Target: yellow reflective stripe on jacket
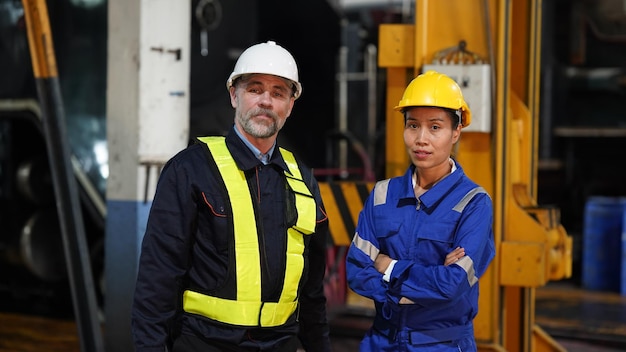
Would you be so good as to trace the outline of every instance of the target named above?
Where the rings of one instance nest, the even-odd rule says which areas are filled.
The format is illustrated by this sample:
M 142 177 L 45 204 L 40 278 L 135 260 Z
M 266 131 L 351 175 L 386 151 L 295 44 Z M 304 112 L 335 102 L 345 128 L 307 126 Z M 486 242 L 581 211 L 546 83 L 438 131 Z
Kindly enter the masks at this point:
M 286 174 L 286 178 L 289 185 L 296 195 L 296 207 L 298 210 L 298 215 L 302 214 L 305 216 L 298 216 L 298 218 L 295 226 L 297 229 L 305 234 L 310 234 L 315 231 L 316 211 L 316 203 L 309 189 L 304 182 L 296 161 L 294 155 L 290 152 L 280 147 L 280 151 L 292 175 Z
M 287 302 L 297 300 L 297 288 L 301 279 L 304 267 L 304 260 L 303 256 L 304 248 L 304 239 L 303 234 L 291 228 L 287 230 L 288 235 L 286 261 L 286 267 L 288 268 L 285 273 L 284 286 L 280 297 L 279 302 Z
M 250 226 L 250 221 L 255 225 L 255 216 L 252 201 L 246 179 L 243 171 L 239 169 L 227 148 L 223 138 L 211 138 L 205 137 L 202 141 L 207 144 L 215 160 L 226 186 L 233 211 L 233 219 L 235 238 L 235 252 L 237 281 L 237 294 L 238 300 L 247 301 L 261 301 L 261 270 L 260 265 L 248 265 L 252 263 L 260 263 L 259 245 L 256 226 Z M 243 281 L 244 285 L 240 285 Z
M 261 301 L 261 280 L 258 236 L 256 226 L 250 226 L 250 220 L 256 224 L 253 206 L 243 171 L 239 170 L 226 146 L 224 137 L 203 137 L 198 139 L 207 144 L 215 160 L 228 192 L 233 212 L 237 282 L 237 299 L 233 300 L 211 296 L 187 290 L 183 295 L 183 307 L 186 312 L 202 315 L 215 320 L 235 325 L 248 326 L 277 326 L 285 323 L 298 307 L 297 297 L 299 284 L 304 270 L 304 260 L 303 255 L 305 247 L 304 236 L 313 233 L 315 229 L 316 209 L 315 201 L 303 180 L 293 154 L 281 148 L 281 152 L 290 172 L 285 172 L 289 186 L 295 194 L 298 217 L 296 225 L 288 230 L 285 279 L 282 293 L 278 303 Z
M 272 302 L 244 302 L 237 300 L 232 300 L 209 296 L 194 291 L 186 290 L 183 295 L 184 306 L 186 312 L 202 315 L 229 324 L 243 326 L 259 326 L 259 319 L 262 327 L 269 327 L 282 325 L 293 313 L 297 307 L 298 301 L 276 303 Z
M 302 254 L 304 251 L 304 243 L 302 234 L 308 235 L 314 232 L 315 228 L 316 212 L 316 206 L 315 201 L 310 191 L 302 179 L 301 174 L 294 157 L 292 153 L 280 147 L 280 152 L 288 167 L 290 174 L 285 173 L 287 182 L 295 195 L 298 218 L 294 227 L 296 227 L 288 229 L 288 241 L 286 263 L 288 268 L 293 268 L 293 270 L 287 270 L 285 277 L 285 287 L 298 287 L 304 268 L 304 259 Z M 297 299 L 297 290 L 283 290 L 279 302 L 287 302 Z

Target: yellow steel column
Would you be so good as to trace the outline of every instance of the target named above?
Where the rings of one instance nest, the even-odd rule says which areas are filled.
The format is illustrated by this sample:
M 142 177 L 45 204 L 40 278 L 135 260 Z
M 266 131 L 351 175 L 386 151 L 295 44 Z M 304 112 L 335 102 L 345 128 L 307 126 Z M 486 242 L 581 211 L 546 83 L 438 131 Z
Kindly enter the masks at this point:
M 536 191 L 540 64 L 541 0 L 451 0 L 443 1 L 415 0 L 415 25 L 382 25 L 380 29 L 379 67 L 387 67 L 387 177 L 396 176 L 405 170 L 407 160 L 402 144 L 396 138 L 401 127 L 393 110 L 409 80 L 422 70 L 423 64 L 430 64 L 436 53 L 465 41 L 472 52 L 488 59 L 493 77 L 491 117 L 492 125 L 489 131 L 463 131 L 456 155 L 467 174 L 491 193 L 494 203 L 494 228 L 497 250 L 496 259 L 482 278 L 478 314 L 475 321 L 475 335 L 481 351 L 560 351 L 564 350 L 534 323 L 535 288 L 549 282 L 571 276 L 571 240 L 559 223 L 558 211 L 542 208 L 536 204 Z
M 390 24 L 382 26 L 379 36 L 379 49 L 378 66 L 387 68 L 386 81 L 386 106 L 385 110 L 386 130 L 385 141 L 397 141 L 398 136 L 402 136 L 404 125 L 401 114 L 392 109 L 397 105 L 410 78 L 407 69 L 412 67 L 412 60 L 415 54 L 414 43 L 414 26 L 403 24 Z M 403 174 L 408 164 L 408 155 L 405 151 L 403 143 L 392 143 L 386 142 L 386 162 L 385 177 L 391 177 Z
M 489 57 L 488 31 L 492 21 L 486 17 L 488 2 L 477 0 L 470 1 L 462 0 L 435 1 L 423 0 L 418 0 L 415 7 L 416 35 L 415 47 L 418 48 L 414 62 L 416 71 L 421 70 L 422 65 L 432 62 L 434 54 L 444 49 L 456 46 L 462 41 L 466 42 L 469 49 L 485 59 Z M 492 144 L 493 133 L 473 132 L 464 131 L 462 135 L 455 155 L 468 175 L 487 190 L 492 196 L 496 193 L 494 189 L 494 158 Z M 479 299 L 479 313 L 475 320 L 475 335 L 478 342 L 495 350 L 498 350 L 500 331 L 500 303 L 499 286 L 497 280 L 497 259 L 481 279 L 481 287 Z M 500 237 L 496 232 L 496 246 Z
M 496 166 L 498 197 L 496 209 L 502 212 L 496 217 L 502 236 L 499 254 L 500 281 L 504 311 L 502 343 L 507 351 L 563 351 L 561 347 L 535 324 L 535 289 L 546 284 L 550 280 L 556 280 L 571 276 L 571 240 L 559 224 L 558 211 L 541 207 L 536 203 L 538 121 L 541 30 L 541 2 L 533 0 L 523 1 L 502 1 L 499 10 L 499 28 L 497 70 L 497 124 L 496 145 L 497 149 Z

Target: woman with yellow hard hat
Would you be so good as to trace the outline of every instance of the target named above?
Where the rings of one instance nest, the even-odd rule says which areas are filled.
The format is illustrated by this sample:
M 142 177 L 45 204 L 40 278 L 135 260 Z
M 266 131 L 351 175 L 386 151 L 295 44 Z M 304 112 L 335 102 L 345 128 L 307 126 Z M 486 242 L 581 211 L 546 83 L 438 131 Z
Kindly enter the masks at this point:
M 445 74 L 429 71 L 415 78 L 407 87 L 396 109 L 404 115 L 404 141 L 411 163 L 404 175 L 377 182 L 360 214 L 355 235 L 347 256 L 347 277 L 350 288 L 359 294 L 372 299 L 377 307 L 374 323 L 361 342 L 359 351 L 477 351 L 472 322 L 478 311 L 478 281 L 489 265 L 495 255 L 492 225 L 493 209 L 490 197 L 484 189 L 467 177 L 459 163 L 452 158 L 452 147 L 460 139 L 461 130 L 471 122 L 471 112 L 457 83 Z

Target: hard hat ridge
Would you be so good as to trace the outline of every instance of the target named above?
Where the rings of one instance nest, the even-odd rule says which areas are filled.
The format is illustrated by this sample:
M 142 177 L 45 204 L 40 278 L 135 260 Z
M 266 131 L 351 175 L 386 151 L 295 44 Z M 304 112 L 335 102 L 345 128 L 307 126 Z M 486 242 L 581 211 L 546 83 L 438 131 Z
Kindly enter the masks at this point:
M 292 55 L 285 49 L 272 40 L 266 42 L 253 45 L 246 49 L 239 57 L 232 72 L 229 77 L 226 84 L 228 90 L 236 79 L 242 75 L 255 73 L 275 75 L 289 80 L 293 83 L 294 97 L 296 99 L 302 94 L 302 86 L 299 81 L 298 70 L 296 62 Z

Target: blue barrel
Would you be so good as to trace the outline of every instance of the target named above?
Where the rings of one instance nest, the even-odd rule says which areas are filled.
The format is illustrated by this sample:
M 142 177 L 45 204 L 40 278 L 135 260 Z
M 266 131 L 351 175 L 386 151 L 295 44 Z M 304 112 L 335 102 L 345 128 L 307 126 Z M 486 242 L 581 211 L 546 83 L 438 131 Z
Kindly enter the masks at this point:
M 607 197 L 595 196 L 588 199 L 585 206 L 582 257 L 582 287 L 590 290 L 620 292 L 621 288 L 622 246 L 622 236 L 626 199 L 622 197 Z

